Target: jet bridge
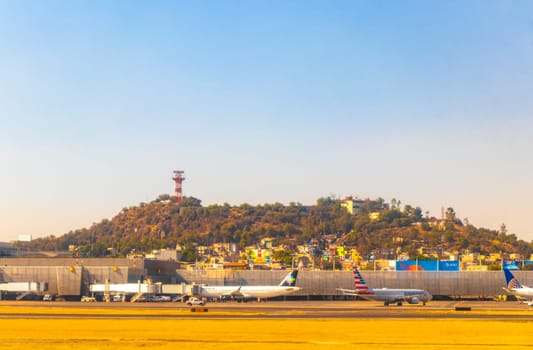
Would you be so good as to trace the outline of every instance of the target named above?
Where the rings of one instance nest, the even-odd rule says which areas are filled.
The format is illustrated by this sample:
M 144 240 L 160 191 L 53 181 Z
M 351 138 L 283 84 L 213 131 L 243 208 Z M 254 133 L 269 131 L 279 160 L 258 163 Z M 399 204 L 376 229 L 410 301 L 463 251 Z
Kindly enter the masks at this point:
M 30 282 L 6 282 L 0 283 L 0 299 L 2 299 L 2 293 L 16 293 L 17 295 L 16 300 L 21 300 L 23 299 L 28 295 L 35 293 L 39 293 L 43 292 L 47 290 L 47 283 L 43 282 L 34 282 L 28 281 Z
M 5 292 L 23 292 L 27 293 L 36 292 L 43 292 L 47 290 L 47 283 L 34 282 L 28 281 L 30 282 L 6 282 L 0 283 L 0 291 Z
M 162 294 L 162 284 L 160 283 L 151 284 L 145 283 L 141 283 L 139 280 L 138 283 L 131 283 L 113 284 L 109 283 L 99 284 L 92 284 L 88 287 L 91 293 L 103 293 L 106 301 L 110 300 L 110 295 L 118 295 L 135 294 L 131 301 L 134 301 L 144 294 Z

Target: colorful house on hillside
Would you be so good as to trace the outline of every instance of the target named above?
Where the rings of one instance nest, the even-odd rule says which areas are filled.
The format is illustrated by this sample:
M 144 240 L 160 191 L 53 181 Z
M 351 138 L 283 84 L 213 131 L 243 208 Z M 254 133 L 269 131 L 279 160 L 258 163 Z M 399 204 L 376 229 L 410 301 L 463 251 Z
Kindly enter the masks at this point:
M 364 201 L 360 199 L 355 199 L 351 196 L 347 196 L 342 202 L 341 200 L 341 207 L 345 208 L 348 212 L 348 213 L 352 215 L 356 214 L 358 210 L 364 203 Z

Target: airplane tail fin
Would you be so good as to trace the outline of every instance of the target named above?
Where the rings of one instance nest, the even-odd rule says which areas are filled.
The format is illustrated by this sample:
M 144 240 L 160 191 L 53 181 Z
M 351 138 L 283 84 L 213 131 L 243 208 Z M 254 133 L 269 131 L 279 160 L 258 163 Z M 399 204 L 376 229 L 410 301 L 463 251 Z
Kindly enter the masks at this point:
M 282 280 L 279 286 L 288 286 L 293 287 L 295 286 L 298 273 L 298 270 L 293 270 Z
M 502 271 L 504 271 L 507 287 L 509 289 L 516 289 L 521 288 L 523 287 L 519 281 L 514 276 L 509 269 L 505 269 Z
M 374 294 L 371 289 L 372 288 L 369 288 L 364 279 L 360 273 L 357 267 L 354 266 L 353 270 L 354 274 L 355 290 L 359 295 L 370 295 Z

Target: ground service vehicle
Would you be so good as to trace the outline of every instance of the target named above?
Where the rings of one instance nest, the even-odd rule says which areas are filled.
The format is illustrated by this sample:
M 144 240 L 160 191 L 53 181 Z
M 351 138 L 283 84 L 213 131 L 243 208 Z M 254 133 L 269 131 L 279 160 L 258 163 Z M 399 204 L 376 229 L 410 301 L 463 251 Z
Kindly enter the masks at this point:
M 201 306 L 205 305 L 205 301 L 202 300 L 195 297 L 188 299 L 186 303 L 189 306 L 197 305 L 201 305 Z

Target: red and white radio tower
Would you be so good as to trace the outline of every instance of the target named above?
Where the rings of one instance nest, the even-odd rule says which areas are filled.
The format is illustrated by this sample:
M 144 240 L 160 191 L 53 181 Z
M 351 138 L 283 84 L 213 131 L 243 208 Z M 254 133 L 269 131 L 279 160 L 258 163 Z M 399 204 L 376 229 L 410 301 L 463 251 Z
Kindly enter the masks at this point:
M 175 170 L 174 173 L 174 177 L 172 178 L 175 183 L 175 198 L 178 203 L 182 201 L 183 200 L 182 183 L 185 179 L 184 175 L 184 171 L 180 170 Z

